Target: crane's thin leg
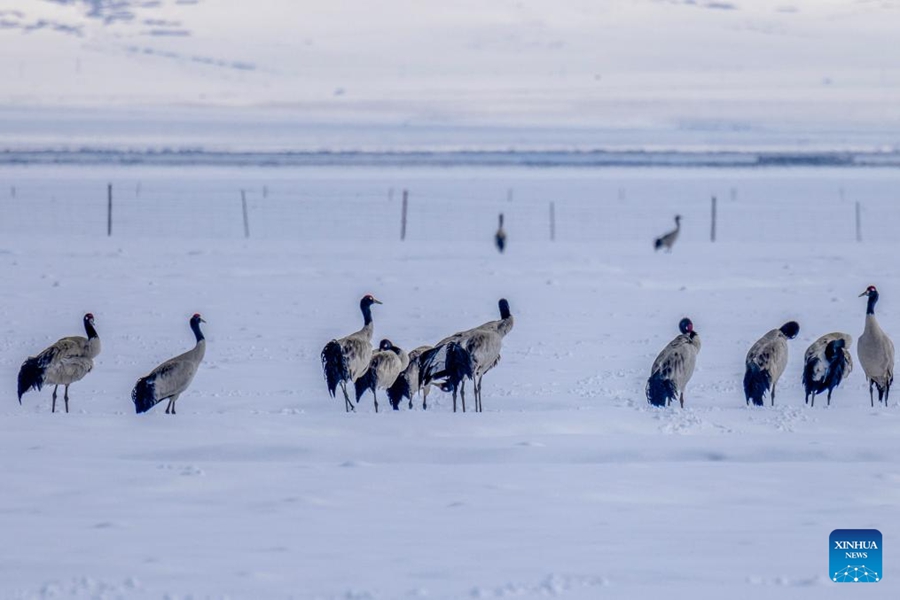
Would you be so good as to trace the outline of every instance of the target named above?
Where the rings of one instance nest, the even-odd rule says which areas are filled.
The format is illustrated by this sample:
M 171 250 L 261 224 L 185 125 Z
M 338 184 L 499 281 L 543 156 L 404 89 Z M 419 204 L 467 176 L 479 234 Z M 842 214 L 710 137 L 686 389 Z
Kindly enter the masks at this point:
M 372 391 L 374 400 L 375 412 L 378 413 L 378 406 L 376 389 L 372 387 Z
M 350 399 L 346 389 L 346 382 L 341 380 L 341 386 L 345 400 L 345 409 L 348 413 L 355 410 L 355 409 Z
M 427 395 L 430 387 L 431 386 L 427 385 L 422 389 L 423 402 L 422 406 L 423 410 L 427 410 Z
M 483 412 L 482 398 L 483 396 L 483 375 L 480 375 L 478 379 L 478 397 L 477 402 L 478 408 L 478 412 Z
M 462 408 L 462 412 L 466 412 L 465 395 L 465 381 L 463 378 L 463 380 L 460 387 L 460 392 Z
M 65 385 L 64 390 L 65 412 L 69 414 L 69 400 L 68 393 L 69 385 Z
M 828 390 L 827 399 L 827 406 L 830 406 L 830 403 L 832 392 L 834 390 L 830 389 Z
M 171 414 L 171 410 L 173 406 L 172 398 L 169 398 L 165 412 L 165 414 Z
M 173 396 L 171 400 L 170 399 L 171 405 L 171 414 L 174 415 L 176 414 L 175 405 L 176 402 L 180 396 L 180 394 Z
M 684 407 L 684 399 L 683 390 L 680 394 L 680 405 L 683 410 Z
M 886 408 L 888 405 L 888 401 L 891 384 L 889 380 L 886 385 L 885 392 L 885 397 L 884 402 Z
M 874 404 L 873 387 L 874 381 L 870 379 L 869 382 L 870 402 L 872 408 L 874 408 Z
M 775 396 L 776 385 L 773 382 L 771 393 L 771 399 L 770 397 L 771 402 L 771 406 L 774 406 Z
M 55 404 L 56 406 L 57 392 L 58 386 L 57 384 L 54 388 L 52 396 L 52 413 L 55 413 Z
M 817 394 L 813 393 L 810 400 L 810 406 L 813 407 L 814 407 L 814 403 L 816 395 Z M 829 395 L 830 397 L 830 392 Z
M 457 412 L 457 389 L 455 386 L 452 388 L 453 406 L 453 413 Z

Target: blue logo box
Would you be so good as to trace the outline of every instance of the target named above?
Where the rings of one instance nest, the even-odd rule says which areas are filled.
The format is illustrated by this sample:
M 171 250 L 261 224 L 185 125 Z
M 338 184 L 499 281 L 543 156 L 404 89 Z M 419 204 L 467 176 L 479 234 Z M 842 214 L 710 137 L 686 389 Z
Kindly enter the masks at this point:
M 839 529 L 832 532 L 829 538 L 829 577 L 833 582 L 842 583 L 875 583 L 881 581 L 883 577 L 882 542 L 882 535 L 880 531 L 873 529 Z

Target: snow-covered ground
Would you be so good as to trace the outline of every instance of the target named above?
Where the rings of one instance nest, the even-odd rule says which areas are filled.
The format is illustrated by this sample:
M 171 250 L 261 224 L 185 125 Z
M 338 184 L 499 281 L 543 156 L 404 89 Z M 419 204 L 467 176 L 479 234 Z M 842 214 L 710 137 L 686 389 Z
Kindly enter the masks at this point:
M 859 365 L 827 407 L 804 407 L 800 382 L 802 351 L 818 335 L 835 330 L 861 334 L 866 303 L 856 296 L 871 283 L 882 291 L 877 315 L 888 334 L 900 335 L 895 203 L 900 175 L 894 170 L 455 170 L 363 169 L 257 170 L 6 167 L 0 170 L 0 387 L 7 397 L 0 411 L 0 532 L 0 598 L 599 598 L 891 598 L 900 592 L 892 547 L 900 532 L 900 408 L 871 408 Z M 439 393 L 430 409 L 375 414 L 368 396 L 354 415 L 326 395 L 318 354 L 328 340 L 359 328 L 358 298 L 371 291 L 385 303 L 375 307 L 376 333 L 407 349 L 495 317 L 497 298 L 508 297 L 516 320 L 499 366 L 484 379 L 484 414 L 454 414 Z M 61 336 L 77 334 L 83 312 L 93 311 L 104 346 L 94 372 L 72 387 L 72 414 L 49 414 L 49 389 L 15 402 L 15 376 L 22 360 Z M 129 393 L 138 376 L 193 342 L 186 320 L 197 310 L 207 319 L 208 356 L 176 415 L 134 415 Z M 704 341 L 684 409 L 648 409 L 642 391 L 652 361 L 688 314 Z M 802 326 L 774 407 L 747 409 L 740 386 L 745 352 L 760 335 L 792 318 Z M 880 528 L 888 545 L 883 582 L 850 589 L 828 581 L 828 534 L 835 528 Z M 670 256 L 651 252 L 652 237 L 669 228 L 675 211 L 684 215 L 685 235 Z M 505 211 L 511 246 L 501 257 L 491 245 L 495 214 Z M 398 241 L 401 188 L 411 189 L 408 240 Z M 106 181 L 116 189 L 114 237 L 105 238 Z M 709 195 L 719 194 L 719 242 L 708 243 Z M 239 193 L 249 189 L 251 238 L 243 240 Z M 547 241 L 548 201 L 556 201 L 557 242 Z M 862 201 L 864 243 L 854 242 L 853 210 Z

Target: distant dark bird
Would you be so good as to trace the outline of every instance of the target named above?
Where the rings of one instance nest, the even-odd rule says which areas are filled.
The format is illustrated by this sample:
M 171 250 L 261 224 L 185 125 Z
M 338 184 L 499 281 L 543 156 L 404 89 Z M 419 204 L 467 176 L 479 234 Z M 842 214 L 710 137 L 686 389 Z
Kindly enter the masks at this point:
M 408 406 L 409 410 L 413 408 L 413 397 L 421 391 L 420 378 L 420 371 L 421 367 L 419 359 L 422 354 L 433 347 L 425 345 L 415 348 L 408 353 L 409 364 L 400 374 L 392 385 L 386 390 L 390 403 L 395 410 L 399 408 L 400 403 L 405 397 L 409 401 Z M 427 404 L 423 399 L 423 410 L 427 408 Z
M 132 397 L 137 415 L 146 412 L 163 400 L 168 400 L 166 414 L 176 414 L 175 405 L 180 396 L 190 385 L 204 357 L 206 344 L 205 338 L 200 328 L 200 323 L 206 323 L 200 314 L 194 314 L 189 321 L 190 327 L 195 336 L 196 342 L 194 348 L 161 364 L 146 376 L 138 380 L 132 392 Z
M 870 286 L 860 296 L 867 296 L 868 300 L 864 331 L 858 340 L 857 351 L 859 360 L 869 382 L 870 402 L 874 408 L 873 385 L 877 388 L 879 401 L 888 406 L 889 393 L 893 380 L 894 356 L 894 346 L 891 340 L 879 325 L 874 313 L 875 305 L 879 298 L 879 294 L 875 286 Z
M 758 406 L 764 406 L 763 400 L 766 393 L 770 394 L 771 404 L 774 405 L 776 384 L 786 367 L 788 358 L 788 351 L 787 340 L 795 338 L 799 332 L 799 324 L 793 320 L 784 324 L 781 328 L 772 330 L 766 334 L 752 346 L 746 357 L 746 369 L 743 383 L 747 404 L 751 402 Z
M 691 378 L 696 364 L 696 359 L 701 347 L 701 341 L 694 329 L 690 319 L 684 317 L 679 324 L 680 335 L 676 336 L 660 353 L 656 358 L 651 369 L 651 373 L 646 386 L 646 398 L 651 405 L 660 407 L 667 406 L 675 399 L 679 400 L 681 407 L 684 407 L 684 389 Z
M 65 412 L 69 413 L 69 402 L 68 389 L 71 384 L 80 380 L 93 369 L 93 359 L 100 354 L 101 347 L 100 340 L 94 326 L 94 317 L 90 312 L 83 316 L 83 324 L 87 337 L 75 336 L 62 338 L 36 356 L 30 357 L 23 363 L 18 375 L 18 398 L 21 406 L 23 394 L 32 389 L 40 391 L 45 383 L 54 385 L 52 397 L 52 412 L 55 412 L 58 385 L 64 385 Z
M 827 391 L 827 402 L 829 406 L 833 389 L 839 386 L 842 380 L 852 371 L 853 365 L 849 348 L 852 343 L 852 338 L 849 334 L 835 332 L 823 335 L 810 345 L 804 356 L 805 363 L 803 375 L 803 383 L 805 391 L 805 402 L 814 407 L 815 396 Z
M 371 391 L 374 398 L 375 413 L 378 413 L 377 389 L 387 389 L 393 384 L 399 375 L 409 364 L 409 359 L 406 353 L 387 339 L 383 339 L 379 345 L 379 349 L 372 353 L 368 369 L 354 383 L 357 404 L 365 391 Z M 400 406 L 393 406 L 396 411 Z
M 324 348 L 321 354 L 321 359 L 328 390 L 331 397 L 335 397 L 336 390 L 339 384 L 345 397 L 345 409 L 348 413 L 354 409 L 346 389 L 347 382 L 353 383 L 367 371 L 372 354 L 373 321 L 370 307 L 374 304 L 383 304 L 371 295 L 366 295 L 360 301 L 360 308 L 364 321 L 363 327 L 358 331 L 345 337 L 330 341 Z
M 675 229 L 656 239 L 654 245 L 654 249 L 658 250 L 663 247 L 669 253 L 677 240 L 680 232 L 680 224 L 681 216 L 677 215 L 674 217 L 676 225 Z
M 506 244 L 506 233 L 504 229 L 504 218 L 503 213 L 499 213 L 499 222 L 497 231 L 495 235 L 495 243 L 497 248 L 500 253 L 504 252 Z

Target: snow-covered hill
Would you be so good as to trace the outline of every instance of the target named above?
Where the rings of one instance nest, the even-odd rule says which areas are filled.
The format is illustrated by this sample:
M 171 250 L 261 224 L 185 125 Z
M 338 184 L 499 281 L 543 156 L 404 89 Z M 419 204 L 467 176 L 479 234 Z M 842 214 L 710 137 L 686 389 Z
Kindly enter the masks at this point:
M 550 131 L 505 135 L 510 144 L 533 140 L 573 142 L 560 128 L 594 131 L 594 146 L 601 146 L 606 138 L 633 137 L 644 146 L 659 137 L 677 144 L 700 144 L 721 136 L 752 143 L 786 137 L 794 146 L 826 140 L 832 145 L 896 145 L 900 136 L 900 62 L 895 37 L 900 8 L 897 2 L 845 2 L 812 0 L 733 2 L 627 0 L 546 2 L 501 0 L 497 2 L 423 2 L 342 0 L 326 3 L 286 0 L 231 2 L 161 0 L 153 2 L 0 0 L 0 104 L 17 108 L 99 106 L 116 122 L 130 115 L 124 108 L 182 106 L 176 122 L 208 120 L 210 107 L 257 107 L 255 111 L 220 112 L 218 117 L 243 129 L 249 124 L 276 119 L 287 128 L 320 123 L 461 126 L 551 127 Z M 83 122 L 82 116 L 65 111 L 28 113 L 25 122 Z M 328 138 L 329 148 L 348 148 L 357 144 L 352 127 Z M 149 119 L 166 121 L 170 108 L 156 111 Z M 307 128 L 293 138 L 298 147 L 312 131 Z M 470 136 L 469 146 L 479 146 L 484 137 Z M 182 127 L 181 136 L 190 138 L 190 127 Z M 102 128 L 95 138 L 115 133 Z

